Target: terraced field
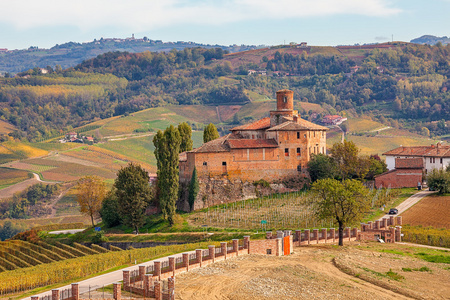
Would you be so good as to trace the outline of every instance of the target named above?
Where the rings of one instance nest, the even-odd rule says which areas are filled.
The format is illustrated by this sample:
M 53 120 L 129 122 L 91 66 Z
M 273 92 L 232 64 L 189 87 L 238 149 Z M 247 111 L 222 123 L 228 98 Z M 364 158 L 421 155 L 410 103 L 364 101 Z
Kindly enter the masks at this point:
M 29 172 L 22 170 L 13 169 L 5 168 L 0 167 L 0 189 L 4 188 L 22 181 L 29 179 L 31 174 Z

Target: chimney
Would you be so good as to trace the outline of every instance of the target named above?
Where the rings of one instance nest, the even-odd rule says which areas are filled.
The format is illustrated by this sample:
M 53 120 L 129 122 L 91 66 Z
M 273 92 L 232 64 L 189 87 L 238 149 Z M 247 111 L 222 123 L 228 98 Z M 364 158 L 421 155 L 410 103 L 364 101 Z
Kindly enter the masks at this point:
M 293 117 L 293 121 L 294 123 L 298 123 L 298 120 L 299 116 L 298 115 L 294 115 Z

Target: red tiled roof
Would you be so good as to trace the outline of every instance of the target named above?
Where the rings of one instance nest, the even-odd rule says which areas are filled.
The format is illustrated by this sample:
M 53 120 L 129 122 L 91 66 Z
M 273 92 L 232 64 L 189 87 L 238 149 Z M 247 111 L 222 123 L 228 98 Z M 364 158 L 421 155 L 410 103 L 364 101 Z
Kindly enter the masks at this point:
M 219 138 L 203 144 L 203 145 L 198 148 L 194 149 L 190 152 L 206 153 L 217 152 L 225 152 L 229 151 L 229 147 L 227 143 L 225 143 L 227 139 L 232 135 L 230 134 L 224 136 Z
M 437 145 L 431 145 L 429 146 L 423 146 L 403 147 L 399 147 L 395 149 L 383 153 L 383 155 L 388 156 L 409 156 L 432 157 L 450 157 L 450 146 L 446 145 L 447 146 Z
M 180 163 L 182 161 L 187 161 L 187 152 L 185 151 L 186 152 L 181 152 L 179 155 L 179 159 Z
M 257 121 L 247 124 L 235 127 L 231 129 L 231 131 L 248 130 L 262 130 L 270 127 L 270 119 L 271 118 L 267 117 Z
M 417 158 L 396 158 L 395 161 L 395 168 L 398 169 L 422 169 L 423 167 L 423 158 L 419 157 Z
M 278 147 L 278 146 L 277 142 L 273 139 L 229 139 L 227 142 L 232 149 L 259 148 L 274 148 Z
M 293 121 L 288 121 L 281 124 L 273 127 L 267 130 L 268 131 L 278 131 L 289 130 L 293 131 L 309 129 L 312 130 L 328 130 L 328 128 L 313 123 L 300 118 L 299 118 L 296 123 Z

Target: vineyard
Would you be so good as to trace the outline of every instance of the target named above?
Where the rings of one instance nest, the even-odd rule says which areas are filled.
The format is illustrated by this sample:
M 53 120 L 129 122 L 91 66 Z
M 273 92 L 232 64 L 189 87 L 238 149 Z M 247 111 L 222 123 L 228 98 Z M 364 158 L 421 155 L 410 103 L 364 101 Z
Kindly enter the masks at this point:
M 53 245 L 40 241 L 33 243 L 15 240 L 0 243 L 0 264 L 1 268 L 0 277 L 0 295 L 22 292 L 39 287 L 75 280 L 113 268 L 136 262 L 138 263 L 181 252 L 193 250 L 200 248 L 206 248 L 210 244 L 219 244 L 208 242 L 181 245 L 161 246 L 121 251 L 116 246 L 108 250 L 93 244 L 91 248 L 75 243 L 72 247 L 58 242 Z
M 445 228 L 436 228 L 430 227 L 414 226 L 404 225 L 402 229 L 402 233 L 404 234 L 403 241 L 408 242 L 426 245 L 433 246 L 450 248 L 450 231 Z
M 237 228 L 245 230 L 261 230 L 290 229 L 334 227 L 333 221 L 318 220 L 315 216 L 314 199 L 304 192 L 294 192 L 283 194 L 275 194 L 260 198 L 252 199 L 210 207 L 194 213 L 189 218 L 190 222 L 198 226 L 207 225 L 210 227 L 231 228 Z M 372 202 L 371 206 L 376 209 L 387 203 L 397 194 L 397 191 L 393 192 L 388 189 L 372 189 L 369 196 Z
M 29 178 L 30 178 L 30 174 L 26 171 L 6 168 L 0 168 L 0 188 L 8 186 L 25 180 Z

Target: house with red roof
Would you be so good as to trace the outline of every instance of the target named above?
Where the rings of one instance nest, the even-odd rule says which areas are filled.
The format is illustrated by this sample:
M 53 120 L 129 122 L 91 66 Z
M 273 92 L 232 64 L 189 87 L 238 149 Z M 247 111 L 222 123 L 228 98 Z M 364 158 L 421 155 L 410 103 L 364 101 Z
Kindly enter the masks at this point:
M 380 186 L 387 187 L 397 188 L 406 187 L 416 187 L 419 182 L 422 183 L 427 173 L 434 169 L 442 169 L 447 167 L 450 163 L 450 145 L 444 146 L 440 143 L 435 144 L 428 146 L 419 146 L 405 147 L 401 146 L 382 154 L 386 157 L 386 163 L 389 171 L 385 173 L 375 176 L 375 185 L 378 189 Z
M 180 154 L 180 182 L 187 184 L 190 180 L 195 166 L 199 180 L 205 182 L 212 179 L 217 180 L 248 182 L 252 183 L 261 180 L 272 182 L 286 180 L 290 178 L 297 178 L 306 174 L 307 165 L 312 154 L 326 153 L 326 132 L 328 128 L 312 123 L 301 118 L 293 107 L 293 92 L 288 90 L 277 91 L 277 109 L 270 112 L 270 116 L 254 122 L 232 128 L 229 134 L 204 144 L 200 147 L 188 152 Z

